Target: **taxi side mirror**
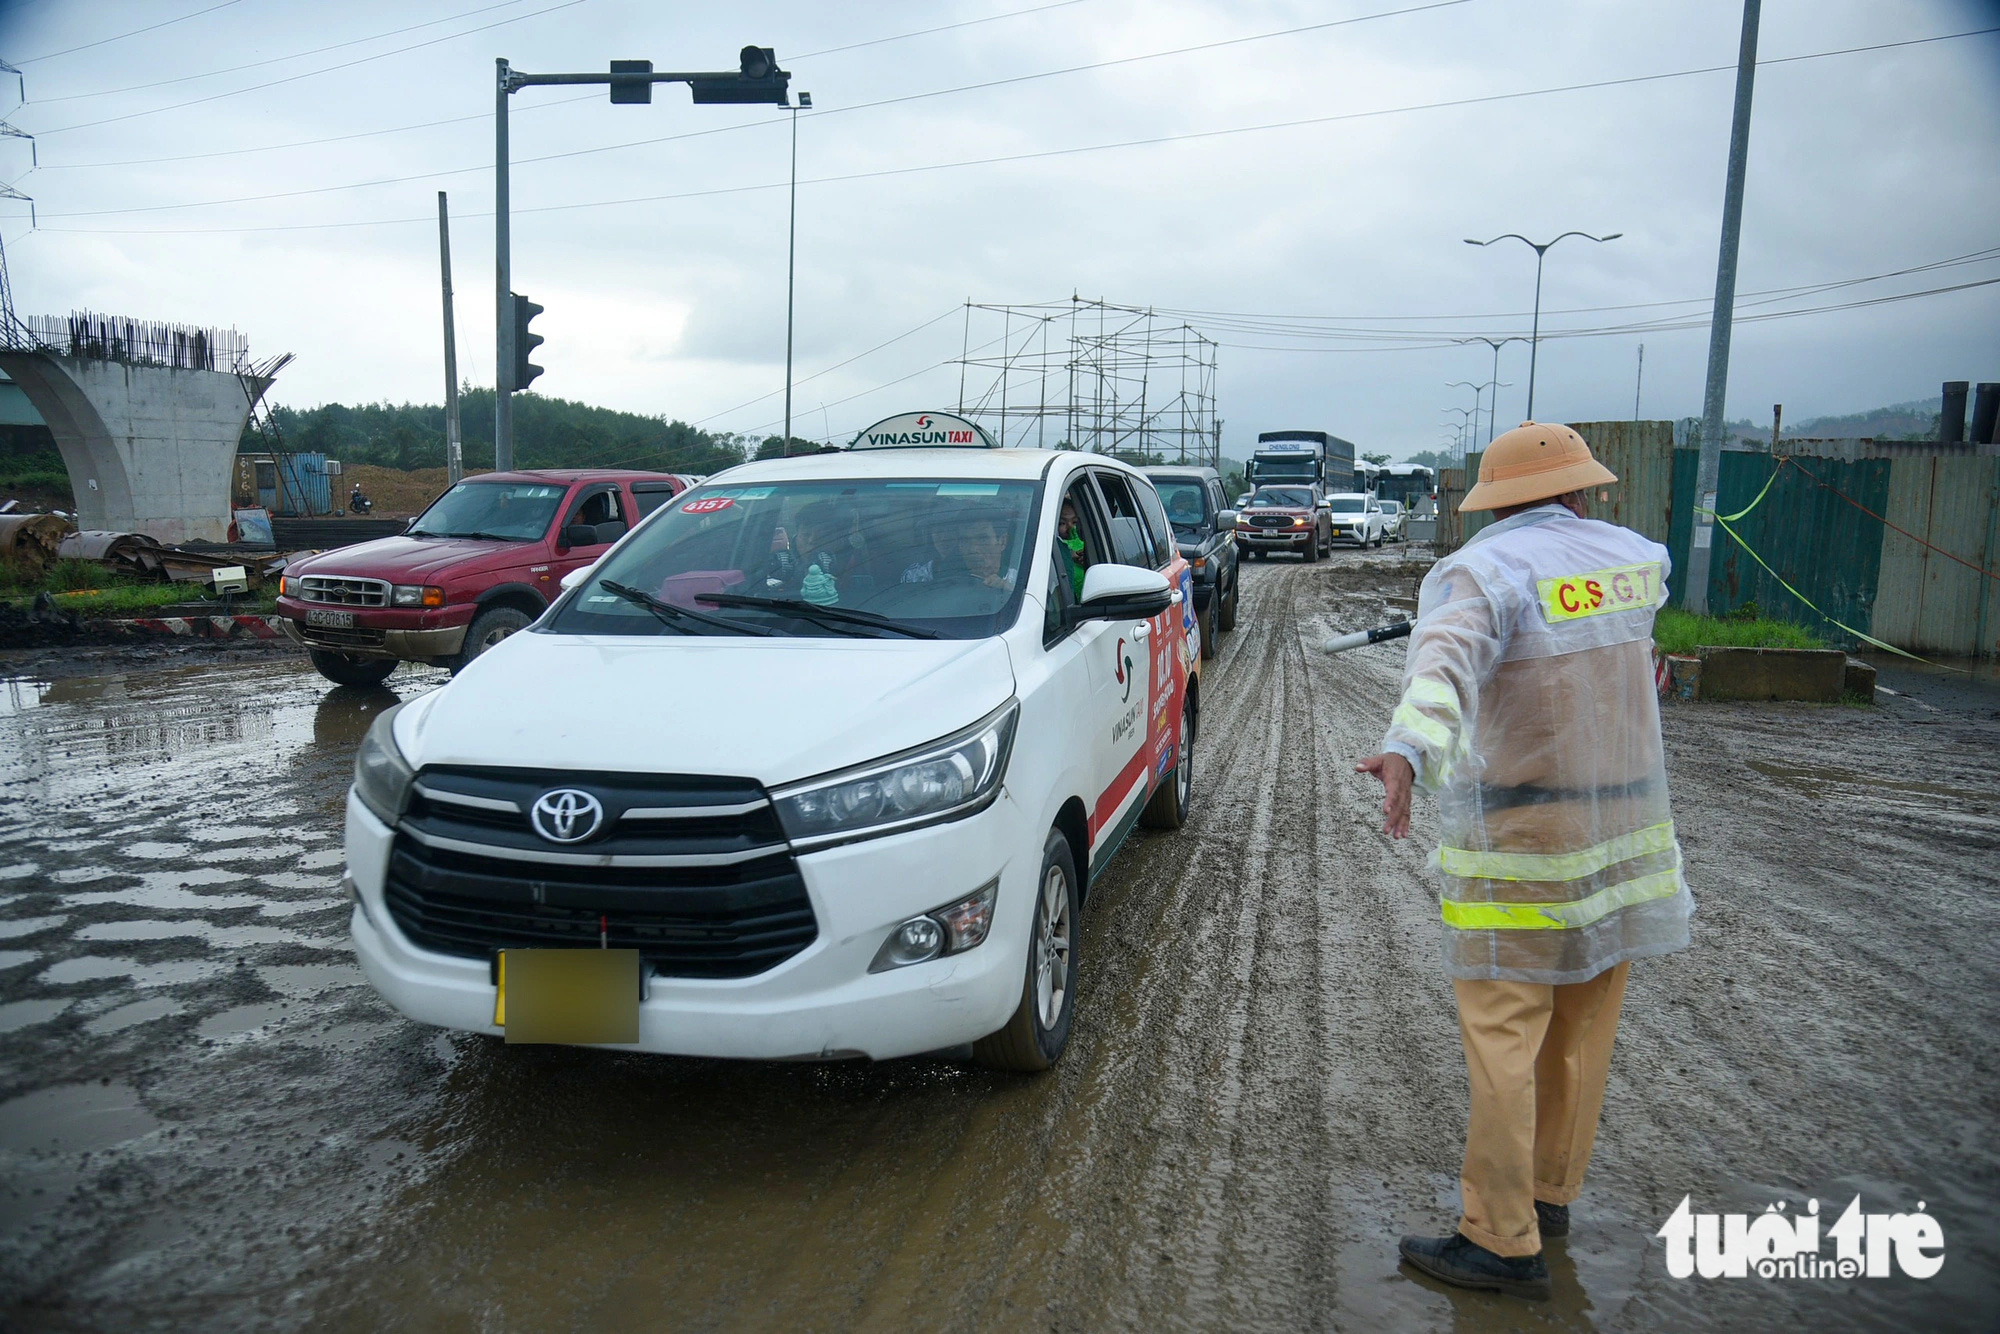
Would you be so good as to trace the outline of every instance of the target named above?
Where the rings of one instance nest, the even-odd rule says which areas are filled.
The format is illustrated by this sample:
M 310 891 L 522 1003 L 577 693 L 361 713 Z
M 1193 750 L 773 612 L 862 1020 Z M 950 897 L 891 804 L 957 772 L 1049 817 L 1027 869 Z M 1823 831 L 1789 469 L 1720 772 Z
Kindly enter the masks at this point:
M 1072 623 L 1109 619 L 1139 619 L 1156 615 L 1171 606 L 1173 590 L 1165 576 L 1156 571 L 1126 565 L 1100 564 L 1086 571 L 1080 603 L 1068 611 Z

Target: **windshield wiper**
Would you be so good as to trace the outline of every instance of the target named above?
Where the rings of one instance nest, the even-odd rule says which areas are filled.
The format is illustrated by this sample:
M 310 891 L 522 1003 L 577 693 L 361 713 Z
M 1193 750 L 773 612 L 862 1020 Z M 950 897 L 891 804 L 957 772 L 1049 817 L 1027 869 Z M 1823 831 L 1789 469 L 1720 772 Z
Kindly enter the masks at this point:
M 890 618 L 856 610 L 826 606 L 795 598 L 775 598 L 725 593 L 698 593 L 695 600 L 725 607 L 751 607 L 784 612 L 834 628 L 845 624 L 889 631 L 914 638 L 939 639 L 939 635 L 932 631 Z
M 595 584 L 614 594 L 649 610 L 663 623 L 686 635 L 696 633 L 686 627 L 690 621 L 738 634 L 771 637 L 777 632 L 743 623 L 708 615 L 661 600 L 637 588 L 600 577 Z

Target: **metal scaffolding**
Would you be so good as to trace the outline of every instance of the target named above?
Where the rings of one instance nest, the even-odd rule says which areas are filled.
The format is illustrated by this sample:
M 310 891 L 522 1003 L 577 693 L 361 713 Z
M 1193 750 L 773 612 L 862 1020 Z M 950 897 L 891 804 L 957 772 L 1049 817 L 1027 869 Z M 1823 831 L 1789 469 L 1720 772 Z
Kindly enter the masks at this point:
M 1023 305 L 966 304 L 962 350 L 959 412 L 985 425 L 1006 446 L 1077 449 L 1115 454 L 1135 462 L 1193 463 L 1219 467 L 1219 422 L 1216 416 L 1217 343 L 1185 323 L 1158 316 L 1150 309 L 1071 297 L 1068 301 Z

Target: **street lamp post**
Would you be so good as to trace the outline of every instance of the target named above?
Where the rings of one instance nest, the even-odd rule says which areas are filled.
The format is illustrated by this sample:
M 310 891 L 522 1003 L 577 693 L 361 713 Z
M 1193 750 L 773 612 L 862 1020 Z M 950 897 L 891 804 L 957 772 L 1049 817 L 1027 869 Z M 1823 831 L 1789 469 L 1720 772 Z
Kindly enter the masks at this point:
M 790 215 L 788 234 L 787 341 L 784 423 L 784 452 L 789 452 L 792 435 L 794 292 L 795 284 L 797 112 L 801 109 L 812 109 L 810 92 L 801 92 L 796 106 L 791 107 L 791 160 Z
M 1471 410 L 1459 408 L 1445 408 L 1440 411 L 1459 414 L 1461 419 L 1458 429 L 1459 440 L 1456 452 L 1459 465 L 1462 469 L 1466 461 L 1467 449 L 1466 433 L 1473 429 L 1472 423 L 1476 421 L 1477 411 L 1476 407 Z
M 1622 232 L 1599 236 L 1580 231 L 1568 231 L 1545 243 L 1536 243 L 1519 234 L 1504 234 L 1483 242 L 1466 237 L 1465 244 L 1482 247 L 1489 246 L 1503 239 L 1517 239 L 1528 245 L 1537 253 L 1537 264 L 1533 328 L 1531 336 L 1531 370 L 1528 400 L 1527 420 L 1534 420 L 1533 408 L 1536 373 L 1536 356 L 1539 338 L 1539 305 L 1542 281 L 1543 262 L 1546 252 L 1563 239 L 1572 236 L 1580 236 L 1598 243 L 1608 242 L 1622 237 Z M 1497 351 L 1496 347 L 1496 375 L 1497 379 Z
M 1472 338 L 1453 340 L 1462 343 L 1479 342 L 1487 345 L 1493 349 L 1492 377 L 1488 383 L 1494 389 L 1493 398 L 1489 401 L 1488 414 L 1488 431 L 1487 444 L 1491 443 L 1495 427 L 1495 417 L 1497 413 L 1497 387 L 1511 387 L 1511 385 L 1501 386 L 1497 379 L 1498 360 L 1500 348 L 1507 343 L 1527 340 L 1514 335 L 1499 339 L 1481 336 Z
M 788 104 L 789 72 L 778 68 L 772 48 L 748 46 L 741 49 L 737 71 L 655 72 L 648 60 L 613 60 L 607 72 L 531 74 L 513 69 L 506 58 L 496 58 L 496 215 L 496 343 L 495 468 L 503 472 L 513 466 L 513 420 L 511 396 L 540 372 L 538 367 L 516 368 L 540 337 L 534 337 L 527 348 L 518 348 L 516 335 L 540 308 L 514 295 L 511 286 L 509 147 L 509 97 L 522 88 L 534 86 L 606 84 L 612 104 L 650 103 L 653 83 L 688 83 L 694 104 Z

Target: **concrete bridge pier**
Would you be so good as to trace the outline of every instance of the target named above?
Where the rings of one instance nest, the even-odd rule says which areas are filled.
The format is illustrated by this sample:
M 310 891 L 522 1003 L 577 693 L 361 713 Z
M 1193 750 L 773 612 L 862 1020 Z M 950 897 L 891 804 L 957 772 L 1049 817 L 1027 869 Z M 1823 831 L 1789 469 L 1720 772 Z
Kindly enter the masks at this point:
M 193 540 L 225 541 L 230 522 L 233 461 L 253 402 L 269 387 L 273 377 L 61 354 L 50 350 L 0 349 L 0 367 L 20 386 L 51 429 L 70 475 L 82 530 L 140 531 L 169 544 Z

